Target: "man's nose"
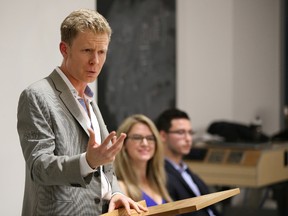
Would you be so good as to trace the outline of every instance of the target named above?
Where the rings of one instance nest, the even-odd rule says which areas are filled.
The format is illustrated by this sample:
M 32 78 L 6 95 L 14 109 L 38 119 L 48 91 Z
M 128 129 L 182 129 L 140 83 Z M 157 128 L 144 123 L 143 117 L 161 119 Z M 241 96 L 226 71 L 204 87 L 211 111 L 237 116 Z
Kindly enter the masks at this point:
M 93 52 L 91 55 L 91 58 L 89 62 L 91 64 L 98 64 L 99 62 L 99 57 L 97 52 Z
M 190 140 L 194 139 L 193 138 L 193 135 L 191 133 L 187 132 L 185 134 L 185 139 Z

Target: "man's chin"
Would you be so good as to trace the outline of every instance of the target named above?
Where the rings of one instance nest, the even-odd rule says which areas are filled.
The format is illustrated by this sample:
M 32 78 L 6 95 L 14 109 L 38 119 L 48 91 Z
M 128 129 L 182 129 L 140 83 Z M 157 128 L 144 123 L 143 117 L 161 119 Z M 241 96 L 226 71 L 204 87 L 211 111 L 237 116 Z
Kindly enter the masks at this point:
M 182 155 L 184 155 L 184 156 L 189 154 L 190 153 L 190 149 L 188 150 L 182 151 Z
M 90 77 L 87 79 L 87 83 L 92 83 L 98 78 L 96 77 Z

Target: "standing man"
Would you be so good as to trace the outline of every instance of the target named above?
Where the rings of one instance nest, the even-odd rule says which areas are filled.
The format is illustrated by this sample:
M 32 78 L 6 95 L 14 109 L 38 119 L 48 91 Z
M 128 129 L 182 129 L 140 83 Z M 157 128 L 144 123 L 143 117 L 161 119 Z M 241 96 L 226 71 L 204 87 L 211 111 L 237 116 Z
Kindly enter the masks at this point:
M 61 23 L 61 40 L 59 48 L 63 58 L 61 66 L 56 68 L 49 76 L 33 84 L 24 90 L 19 98 L 17 128 L 23 153 L 26 163 L 26 177 L 22 216 L 39 215 L 67 216 L 96 215 L 124 206 L 128 212 L 133 208 L 138 212 L 146 209 L 121 193 L 111 164 L 120 150 L 126 135 L 122 134 L 117 138 L 115 132 L 108 133 L 100 112 L 96 104 L 92 99 L 93 93 L 87 84 L 95 81 L 99 74 L 105 61 L 111 36 L 111 29 L 104 17 L 95 11 L 86 9 L 74 11 Z
M 178 109 L 168 109 L 159 115 L 159 116 L 155 123 L 160 133 L 161 138 L 164 145 L 165 151 L 165 168 L 167 175 L 168 180 L 167 187 L 170 194 L 173 200 L 180 200 L 210 193 L 206 185 L 197 175 L 193 173 L 183 161 L 183 157 L 189 153 L 191 149 L 192 145 L 192 138 L 193 132 L 190 120 L 188 114 Z M 219 214 L 213 205 L 209 207 L 192 213 L 183 214 L 186 216 L 218 216 Z

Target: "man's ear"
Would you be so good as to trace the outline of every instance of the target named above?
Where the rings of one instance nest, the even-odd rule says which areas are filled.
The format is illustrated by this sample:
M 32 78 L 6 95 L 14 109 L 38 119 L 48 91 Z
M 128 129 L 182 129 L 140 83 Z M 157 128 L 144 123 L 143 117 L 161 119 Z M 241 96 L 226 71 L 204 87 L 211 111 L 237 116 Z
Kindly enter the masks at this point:
M 61 41 L 59 45 L 59 48 L 61 53 L 64 58 L 68 55 L 68 48 L 69 48 L 67 44 L 65 42 Z
M 159 132 L 161 140 L 163 141 L 161 142 L 166 142 L 167 137 L 167 133 L 163 130 L 160 130 Z

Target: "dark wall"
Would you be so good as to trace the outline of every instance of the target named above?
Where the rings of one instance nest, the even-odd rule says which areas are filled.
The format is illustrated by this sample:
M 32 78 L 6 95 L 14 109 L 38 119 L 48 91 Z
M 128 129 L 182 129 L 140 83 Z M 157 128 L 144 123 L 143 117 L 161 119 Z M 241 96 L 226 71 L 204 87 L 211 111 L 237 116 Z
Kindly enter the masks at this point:
M 97 10 L 106 17 L 113 30 L 112 39 L 109 46 L 109 50 L 106 62 L 98 79 L 98 103 L 103 116 L 109 130 L 115 130 L 123 119 L 129 115 L 137 113 L 142 113 L 153 119 L 162 111 L 167 108 L 175 106 L 176 60 L 176 50 L 175 8 L 175 0 L 97 0 Z
M 282 22 L 282 61 L 282 68 L 283 80 L 281 80 L 281 89 L 282 101 L 280 113 L 281 124 L 283 129 L 288 129 L 288 114 L 286 110 L 285 112 L 285 107 L 288 108 L 288 45 L 287 41 L 288 33 L 288 4 L 286 0 L 282 0 L 281 2 Z
M 285 97 L 284 102 L 285 100 L 285 105 L 288 106 L 288 60 L 288 54 L 287 56 L 288 50 L 288 45 L 287 41 L 288 33 L 288 4 L 286 0 L 283 0 L 283 4 L 282 2 L 283 7 L 282 11 L 283 13 L 282 18 L 283 16 L 283 35 L 284 33 L 283 39 L 284 51 L 283 49 L 284 61 L 284 69 L 285 85 L 284 83 L 285 89 Z

